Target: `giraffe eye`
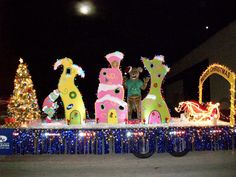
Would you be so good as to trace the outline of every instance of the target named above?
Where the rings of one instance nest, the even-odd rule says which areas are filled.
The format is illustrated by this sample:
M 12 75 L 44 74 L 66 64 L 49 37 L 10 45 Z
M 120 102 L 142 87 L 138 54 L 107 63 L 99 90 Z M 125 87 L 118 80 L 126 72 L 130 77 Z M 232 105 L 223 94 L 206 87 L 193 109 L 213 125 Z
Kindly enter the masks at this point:
M 154 65 L 151 63 L 150 66 L 152 69 Z
M 67 68 L 66 70 L 66 74 L 69 75 L 71 75 L 71 68 Z
M 102 110 L 106 108 L 105 107 L 102 103 L 101 108 Z

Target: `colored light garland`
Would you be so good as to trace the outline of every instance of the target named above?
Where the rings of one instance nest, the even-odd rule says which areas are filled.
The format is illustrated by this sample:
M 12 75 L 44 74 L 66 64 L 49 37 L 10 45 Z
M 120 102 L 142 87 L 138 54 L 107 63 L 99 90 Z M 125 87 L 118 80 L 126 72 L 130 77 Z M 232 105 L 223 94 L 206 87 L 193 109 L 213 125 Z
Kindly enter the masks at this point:
M 147 148 L 151 151 L 159 153 L 168 152 L 172 152 L 175 147 L 175 151 L 181 151 L 183 143 L 185 148 L 191 151 L 220 150 L 227 150 L 236 148 L 236 128 L 232 129 L 227 126 L 217 126 L 213 127 L 176 127 L 162 128 L 164 127 L 154 128 L 120 129 L 99 129 L 95 130 L 91 129 L 82 130 L 76 129 L 15 129 L 13 133 L 13 153 L 18 154 L 91 154 L 125 153 L 136 152 L 141 145 L 147 144 Z

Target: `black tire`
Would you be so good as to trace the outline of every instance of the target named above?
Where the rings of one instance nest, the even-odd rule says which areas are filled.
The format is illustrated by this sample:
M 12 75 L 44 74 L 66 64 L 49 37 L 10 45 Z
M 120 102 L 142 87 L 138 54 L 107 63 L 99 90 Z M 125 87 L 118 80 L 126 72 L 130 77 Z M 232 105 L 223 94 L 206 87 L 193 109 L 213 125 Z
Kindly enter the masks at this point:
M 154 153 L 154 152 L 141 153 L 135 152 L 137 153 L 133 153 L 135 157 L 136 156 L 138 158 L 144 159 L 147 158 L 151 157 Z
M 141 147 L 136 148 L 138 149 L 133 152 L 134 156 L 138 157 L 139 158 L 143 159 L 151 157 L 154 153 L 154 150 L 150 150 L 149 147 L 149 143 L 143 143 L 143 144 L 139 146 Z
M 185 138 L 181 138 L 182 141 L 183 142 L 178 145 L 180 146 L 182 146 L 178 148 L 176 147 L 177 145 L 175 144 L 174 144 L 171 151 L 169 151 L 169 154 L 175 157 L 181 157 L 186 155 L 189 151 L 187 147 L 187 144 L 185 140 L 183 139 Z M 168 143 L 171 143 L 169 140 Z
M 186 155 L 189 151 L 187 150 L 180 152 L 169 152 L 170 154 L 171 155 L 175 157 L 181 157 Z

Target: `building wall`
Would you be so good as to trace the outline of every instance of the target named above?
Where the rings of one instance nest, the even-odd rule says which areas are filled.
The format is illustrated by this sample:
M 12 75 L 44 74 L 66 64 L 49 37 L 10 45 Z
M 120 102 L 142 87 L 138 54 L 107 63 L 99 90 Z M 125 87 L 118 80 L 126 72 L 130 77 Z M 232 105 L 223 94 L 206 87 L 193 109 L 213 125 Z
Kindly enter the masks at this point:
M 226 66 L 232 70 L 232 71 L 236 72 L 236 21 L 234 21 L 206 41 L 187 55 L 179 61 L 172 66 L 171 71 L 168 76 L 168 79 L 172 79 L 176 78 L 179 74 L 184 72 L 185 70 L 198 64 L 207 58 L 210 64 L 214 63 L 218 63 Z M 210 86 L 210 99 L 214 101 L 220 102 L 224 103 L 222 105 L 223 109 L 227 108 L 229 100 L 229 84 L 221 76 L 213 75 L 208 78 Z M 179 82 L 173 83 L 173 81 L 169 89 L 167 84 L 166 89 L 169 94 L 172 88 L 176 88 L 174 85 L 178 86 Z M 184 80 L 184 75 L 183 78 Z

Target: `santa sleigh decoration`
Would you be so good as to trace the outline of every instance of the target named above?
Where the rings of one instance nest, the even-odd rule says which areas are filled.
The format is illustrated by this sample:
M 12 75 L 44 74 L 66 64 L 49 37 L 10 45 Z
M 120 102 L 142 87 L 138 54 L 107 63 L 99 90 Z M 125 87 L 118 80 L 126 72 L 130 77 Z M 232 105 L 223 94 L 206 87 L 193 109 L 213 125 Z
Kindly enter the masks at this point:
M 199 103 L 195 101 L 183 101 L 185 102 L 180 102 L 178 106 L 175 109 L 178 113 L 183 112 L 184 116 L 190 121 L 207 121 L 209 120 L 216 121 L 220 118 L 219 105 L 221 104 L 217 103 L 207 102 L 206 104 L 202 105 Z

